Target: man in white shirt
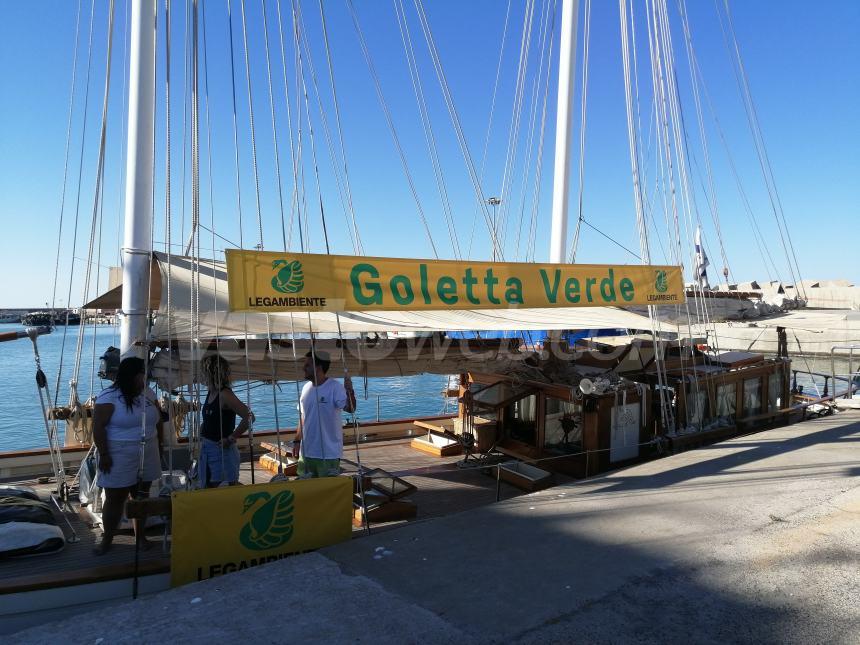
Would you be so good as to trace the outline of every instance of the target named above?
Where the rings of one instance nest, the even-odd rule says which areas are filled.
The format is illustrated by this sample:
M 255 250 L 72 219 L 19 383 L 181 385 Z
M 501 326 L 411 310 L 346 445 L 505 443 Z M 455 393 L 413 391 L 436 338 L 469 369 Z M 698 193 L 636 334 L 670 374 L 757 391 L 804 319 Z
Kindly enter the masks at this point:
M 356 400 L 350 377 L 346 374 L 343 384 L 326 376 L 332 361 L 326 352 L 312 351 L 306 354 L 303 369 L 307 381 L 302 390 L 300 400 L 300 417 L 292 452 L 299 460 L 297 474 L 301 479 L 336 476 L 340 473 L 339 461 L 343 453 L 343 425 L 341 411 L 354 412 L 356 408 Z

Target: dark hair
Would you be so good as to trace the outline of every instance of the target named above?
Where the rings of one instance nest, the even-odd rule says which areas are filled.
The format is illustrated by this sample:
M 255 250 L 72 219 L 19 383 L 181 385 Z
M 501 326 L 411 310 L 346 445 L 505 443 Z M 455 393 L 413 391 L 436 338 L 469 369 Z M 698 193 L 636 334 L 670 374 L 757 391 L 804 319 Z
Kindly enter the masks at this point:
M 322 368 L 323 373 L 326 375 L 329 370 L 331 363 L 330 355 L 326 352 L 322 351 L 310 351 L 306 353 L 305 357 L 310 357 L 312 360 L 314 365 Z
M 98 374 L 99 378 L 114 380 L 121 360 L 120 349 L 110 346 L 100 358 L 100 361 Z
M 137 375 L 145 373 L 145 363 L 143 359 L 136 357 L 129 357 L 122 360 L 119 364 L 113 388 L 120 390 L 122 396 L 129 411 L 132 411 L 134 399 L 141 393 L 136 391 L 135 379 Z

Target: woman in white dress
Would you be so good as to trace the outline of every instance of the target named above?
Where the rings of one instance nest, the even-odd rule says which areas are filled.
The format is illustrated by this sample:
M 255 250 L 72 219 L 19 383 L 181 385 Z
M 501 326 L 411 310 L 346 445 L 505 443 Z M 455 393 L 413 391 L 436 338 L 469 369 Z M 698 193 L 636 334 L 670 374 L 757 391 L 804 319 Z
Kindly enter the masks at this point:
M 160 447 L 162 443 L 162 416 L 155 395 L 146 385 L 145 364 L 141 358 L 131 357 L 121 360 L 114 384 L 101 392 L 95 402 L 93 417 L 93 439 L 98 451 L 99 461 L 99 483 L 105 490 L 105 502 L 102 510 L 103 538 L 95 553 L 100 556 L 109 549 L 121 518 L 126 498 L 147 497 L 152 481 L 161 476 Z M 143 548 L 149 547 L 142 528 L 136 519 L 133 524 L 138 542 Z

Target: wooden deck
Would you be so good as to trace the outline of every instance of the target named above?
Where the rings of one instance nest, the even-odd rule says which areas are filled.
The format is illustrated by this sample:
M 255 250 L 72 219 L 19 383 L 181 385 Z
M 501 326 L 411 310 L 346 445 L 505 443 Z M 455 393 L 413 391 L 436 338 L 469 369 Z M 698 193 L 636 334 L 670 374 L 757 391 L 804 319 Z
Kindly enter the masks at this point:
M 411 448 L 409 439 L 378 442 L 362 445 L 358 456 L 354 447 L 345 448 L 344 458 L 353 461 L 360 460 L 364 469 L 381 468 L 418 487 L 406 498 L 417 504 L 417 520 L 450 515 L 492 503 L 496 500 L 496 479 L 479 468 L 461 468 L 456 465 L 463 456 L 435 457 Z M 95 556 L 92 552 L 101 535 L 100 529 L 91 527 L 84 515 L 67 515 L 80 539 L 56 554 L 0 560 L 0 594 L 42 587 L 131 576 L 134 559 L 134 540 L 131 534 L 117 536 L 112 549 L 104 556 Z M 141 568 L 149 573 L 169 571 L 169 538 L 166 552 L 160 538 L 164 532 L 154 528 L 147 531 L 151 540 L 159 540 L 150 550 L 140 552 Z M 246 484 L 255 483 L 269 482 L 273 473 L 245 461 L 241 466 L 240 482 Z M 502 482 L 501 498 L 506 499 L 523 494 L 520 490 Z M 48 497 L 51 486 L 30 481 L 18 483 L 34 487 Z M 385 524 L 372 524 L 371 530 L 389 529 L 403 522 L 393 522 Z M 57 512 L 59 524 L 69 538 L 70 530 Z M 360 535 L 364 529 L 356 528 L 353 534 Z
M 65 513 L 79 539 L 76 543 L 67 543 L 64 550 L 51 554 L 0 559 L 0 594 L 26 590 L 45 585 L 53 580 L 56 585 L 66 581 L 78 582 L 120 578 L 132 575 L 135 554 L 134 539 L 130 532 L 117 535 L 111 549 L 102 556 L 93 555 L 93 550 L 101 538 L 101 530 L 92 527 L 87 516 L 82 511 L 77 514 Z M 159 540 L 146 551 L 140 550 L 139 557 L 142 569 L 149 573 L 169 570 L 169 553 L 164 552 L 162 539 L 163 529 L 148 529 L 149 540 Z M 50 485 L 40 484 L 36 481 L 17 481 L 23 485 L 30 486 L 40 492 L 43 499 L 48 499 L 51 489 Z M 71 537 L 72 531 L 54 507 L 54 514 L 67 539 Z

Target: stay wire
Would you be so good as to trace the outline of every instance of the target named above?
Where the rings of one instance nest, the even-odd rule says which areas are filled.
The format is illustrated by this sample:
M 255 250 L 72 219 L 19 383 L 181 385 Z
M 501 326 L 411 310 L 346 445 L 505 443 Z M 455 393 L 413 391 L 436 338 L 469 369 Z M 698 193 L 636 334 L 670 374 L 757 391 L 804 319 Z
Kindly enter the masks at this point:
M 298 179 L 299 175 L 296 145 L 293 134 L 293 123 L 292 106 L 290 96 L 285 47 L 285 39 L 283 31 L 283 25 L 280 0 L 276 4 L 278 20 L 278 28 L 282 70 L 283 71 L 284 101 L 287 112 L 288 131 L 293 183 L 290 205 L 290 212 L 289 229 L 285 234 L 282 229 L 282 235 L 284 239 L 284 249 L 287 250 L 292 245 L 292 233 L 294 220 L 301 217 L 299 207 L 299 184 Z M 296 136 L 302 136 L 299 129 Z
M 110 92 L 113 46 L 114 0 L 110 0 L 108 12 L 107 41 L 105 60 L 105 81 L 102 106 L 101 124 L 96 172 L 96 182 L 95 186 L 87 256 L 88 261 L 85 273 L 82 295 L 82 305 L 87 301 L 92 277 L 92 261 L 99 218 L 99 208 L 101 203 L 105 169 L 106 143 L 109 99 Z M 74 368 L 71 382 L 75 391 L 78 383 L 82 357 L 84 333 L 86 328 L 86 321 L 82 319 L 78 334 Z
M 582 84 L 580 100 L 580 130 L 578 176 L 578 215 L 571 248 L 569 263 L 575 263 L 580 238 L 581 226 L 584 216 L 584 186 L 585 156 L 587 125 L 587 110 L 590 40 L 591 18 L 591 0 L 586 0 L 584 8 L 583 29 Z
M 244 248 L 239 157 L 238 132 L 236 113 L 236 97 L 234 56 L 231 7 L 228 2 L 230 50 L 232 113 L 232 130 L 233 136 L 238 218 L 240 241 L 237 245 L 216 233 L 214 221 L 214 199 L 212 191 L 212 161 L 211 128 L 209 112 L 208 59 L 208 49 L 205 4 L 202 12 L 203 22 L 204 50 L 204 81 L 209 173 L 210 213 L 211 226 L 210 231 L 213 237 L 213 255 L 215 244 L 215 236 L 239 248 Z M 245 399 L 246 407 L 250 410 L 251 406 L 250 393 L 251 387 L 248 326 L 247 321 L 247 313 L 243 311 L 243 343 L 245 370 Z M 248 431 L 249 449 L 253 456 L 253 420 L 249 425 Z M 252 466 L 251 471 L 252 484 L 255 483 L 255 470 Z M 201 224 L 202 229 L 206 227 Z
M 71 254 L 73 258 L 76 253 L 77 239 L 80 211 L 80 205 L 83 174 L 86 137 L 89 113 L 89 88 L 92 65 L 94 16 L 95 0 L 92 0 L 91 5 L 87 52 L 87 70 L 84 85 L 85 90 L 84 96 L 82 128 L 80 142 L 80 154 L 78 162 L 78 172 L 74 223 Z M 65 324 L 63 329 L 53 401 L 53 407 L 57 407 L 65 352 L 65 347 L 69 325 Z M 74 281 L 74 262 L 72 261 L 69 273 L 69 283 L 66 301 L 67 308 L 71 305 L 72 290 Z M 65 321 L 68 323 L 68 313 Z M 47 397 L 50 401 L 50 392 Z
M 538 126 L 539 98 L 539 92 L 544 74 L 544 63 L 546 62 L 546 75 L 549 76 L 550 58 L 547 54 L 550 40 L 554 35 L 555 19 L 555 3 L 546 2 L 542 21 L 538 47 L 540 54 L 536 75 L 534 74 L 530 105 L 531 105 L 526 146 L 525 145 L 526 155 L 524 162 L 520 190 L 520 200 L 514 258 L 520 259 L 520 247 L 527 195 L 527 185 L 531 174 L 532 158 L 535 152 L 534 144 L 536 131 Z M 538 142 L 538 148 L 542 149 L 541 142 Z
M 300 5 L 296 3 L 297 22 L 300 26 L 299 31 L 300 50 L 299 48 L 300 64 L 301 69 L 307 68 L 318 110 L 318 114 L 326 147 L 332 167 L 338 194 L 346 224 L 346 230 L 351 241 L 354 254 L 359 254 L 359 246 L 360 238 L 356 238 L 354 231 L 354 218 L 352 214 L 351 193 L 345 183 L 345 178 L 340 168 L 343 158 L 343 154 L 339 154 L 334 143 L 323 103 L 322 92 L 317 77 L 309 42 L 305 35 L 307 31 L 304 24 L 304 20 Z M 307 85 L 303 74 L 302 79 L 306 93 Z M 303 49 L 306 55 L 300 55 Z
M 455 221 L 439 157 L 438 150 L 423 91 L 422 84 L 406 16 L 403 0 L 394 0 L 394 6 L 403 45 L 406 56 L 413 88 L 421 119 L 426 144 L 433 169 L 439 195 L 455 258 L 461 259 L 462 255 L 457 234 Z
M 60 272 L 59 268 L 62 245 L 62 239 L 66 192 L 68 183 L 68 174 L 71 138 L 72 134 L 72 122 L 76 92 L 77 67 L 80 30 L 80 23 L 82 0 L 78 0 L 76 13 L 74 49 L 72 60 L 72 75 L 67 123 L 64 158 L 62 186 L 59 214 L 59 220 L 55 266 L 51 302 L 51 312 L 56 308 L 56 295 Z
M 350 182 L 342 124 L 341 113 L 337 93 L 333 63 L 324 9 L 323 0 L 319 0 L 322 31 L 330 80 L 335 117 L 340 148 L 347 199 L 358 254 L 363 255 L 364 250 L 360 235 L 360 231 L 356 221 L 356 217 Z
M 414 0 L 424 34 L 436 73 L 455 132 L 473 187 L 478 204 L 490 234 L 492 246 L 499 260 L 504 260 L 504 251 L 501 245 L 486 202 L 481 184 L 476 171 L 474 162 L 469 151 L 467 142 L 445 74 L 426 14 L 421 0 Z
M 393 121 L 391 113 L 382 91 L 381 84 L 371 56 L 352 0 L 346 0 L 365 60 L 375 87 L 376 93 L 381 106 L 391 135 L 418 212 L 419 217 L 431 246 L 435 258 L 439 260 L 439 254 L 433 239 L 432 234 L 403 149 Z
M 733 51 L 737 66 L 735 70 L 743 101 L 761 169 L 776 222 L 789 270 L 798 290 L 806 296 L 805 288 L 802 282 L 796 255 L 779 194 L 776 188 L 773 172 L 750 87 L 749 79 L 742 58 L 728 2 L 724 0 L 723 4 L 732 41 L 731 51 Z M 729 46 L 723 21 L 718 8 L 718 17 L 727 47 Z
M 508 0 L 506 10 L 500 45 L 499 60 L 497 65 L 488 121 L 487 131 L 485 137 L 478 177 L 479 185 L 483 186 L 484 173 L 486 161 L 495 113 L 496 103 L 503 60 L 511 6 L 511 0 Z M 467 259 L 471 259 L 471 254 L 476 222 L 479 209 L 473 215 L 470 231 L 469 242 L 466 255 Z
M 273 149 L 278 199 L 284 245 L 286 248 L 285 217 L 283 193 L 283 187 L 280 158 L 280 150 L 277 132 L 278 132 L 274 97 L 269 40 L 269 31 L 266 4 L 266 0 L 261 0 L 265 58 L 266 62 L 267 86 L 270 111 L 273 142 Z
M 525 260 L 534 262 L 535 258 L 535 241 L 537 230 L 537 218 L 539 210 L 544 156 L 543 152 L 545 141 L 545 130 L 547 118 L 547 110 L 550 81 L 551 62 L 548 65 L 543 95 L 541 112 L 540 129 L 538 140 L 537 161 L 534 179 L 532 202 L 532 208 Z M 555 7 L 557 3 L 553 1 L 553 26 L 550 39 L 548 59 L 551 61 L 553 56 L 555 39 Z
M 252 91 L 252 85 L 249 59 L 250 55 L 247 36 L 247 23 L 245 13 L 245 1 L 241 0 L 242 28 L 242 37 L 247 87 L 250 132 L 253 162 L 253 171 L 255 187 L 257 218 L 259 233 L 259 249 L 264 250 L 264 241 L 262 221 L 262 211 L 260 195 L 260 186 L 257 162 L 256 140 Z M 277 395 L 277 383 L 273 341 L 272 340 L 271 322 L 270 313 L 265 313 L 267 345 L 268 349 L 272 384 L 272 394 L 274 417 L 278 442 L 280 445 L 280 428 Z
M 505 242 L 503 233 L 511 199 L 509 183 L 514 170 L 520 137 L 520 126 L 525 94 L 526 77 L 531 46 L 531 35 L 534 23 L 535 5 L 535 0 L 526 0 L 523 30 L 521 37 L 520 52 L 511 115 L 511 120 L 508 130 L 508 140 L 503 171 L 500 193 L 501 203 L 500 216 L 494 223 L 496 234 L 500 239 L 500 246 L 504 249 Z

